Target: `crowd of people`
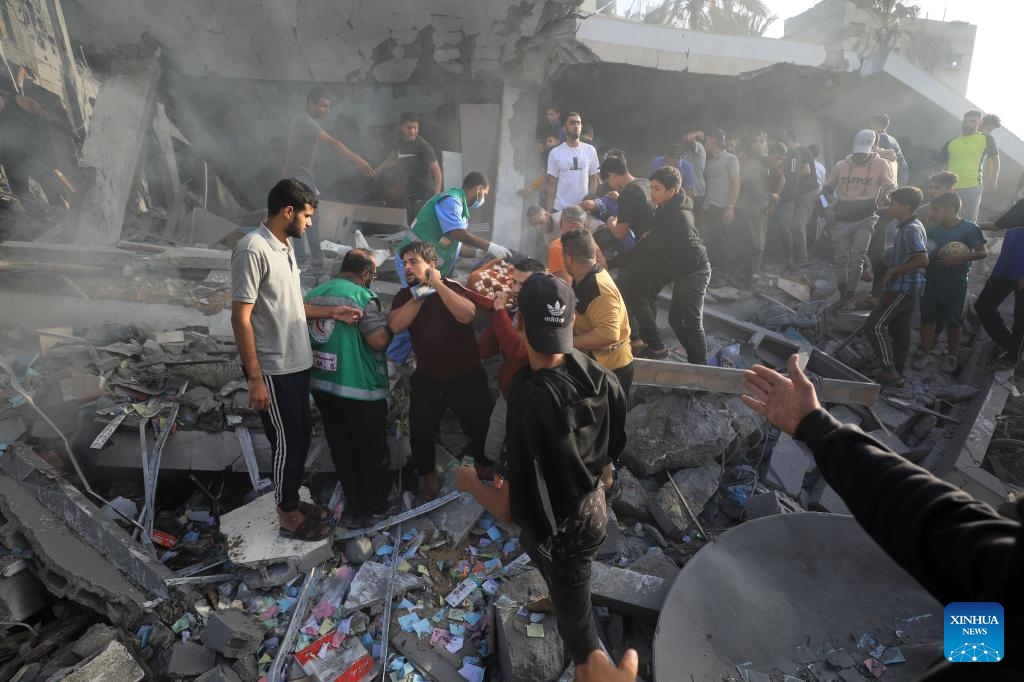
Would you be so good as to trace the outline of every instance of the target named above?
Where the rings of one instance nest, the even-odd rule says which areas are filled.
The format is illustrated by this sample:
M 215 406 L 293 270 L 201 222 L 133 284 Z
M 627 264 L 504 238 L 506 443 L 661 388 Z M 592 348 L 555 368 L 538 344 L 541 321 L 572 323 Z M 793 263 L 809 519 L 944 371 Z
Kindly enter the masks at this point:
M 451 408 L 468 440 L 468 455 L 455 472 L 455 486 L 471 494 L 499 520 L 518 523 L 524 547 L 548 585 L 561 635 L 581 680 L 634 679 L 635 655 L 616 671 L 601 653 L 590 602 L 590 568 L 605 535 L 606 504 L 619 493 L 615 465 L 626 444 L 625 417 L 636 355 L 663 360 L 670 354 L 657 325 L 657 295 L 671 286 L 668 322 L 690 363 L 708 363 L 702 308 L 713 270 L 739 273 L 754 282 L 772 221 L 779 227 L 786 258 L 796 264 L 807 259 L 814 215 L 821 214 L 831 239 L 842 307 L 849 305 L 866 266 L 879 282 L 878 299 L 864 329 L 881 364 L 880 383 L 897 384 L 910 357 L 910 314 L 920 305 L 923 328 L 914 366 L 928 366 L 940 324 L 946 331 L 949 357 L 956 357 L 970 262 L 986 256 L 973 202 L 997 152 L 988 139 L 974 140 L 980 115 L 965 116 L 963 134 L 946 145 L 950 167 L 929 180 L 930 205 L 923 212 L 921 189 L 897 185 L 906 165 L 882 115 L 855 136 L 850 154 L 826 174 L 815 153 L 784 130 L 757 136 L 744 146 L 718 129 L 706 135 L 690 128 L 653 163 L 648 179 L 632 176 L 626 153 L 612 148 L 601 155 L 585 138 L 581 115 L 547 110 L 542 133 L 549 142 L 542 199 L 526 216 L 545 244 L 532 258 L 469 232 L 469 211 L 484 204 L 491 185 L 476 171 L 445 192 L 427 165 L 434 195 L 424 198 L 395 258 L 402 286 L 386 314 L 371 286 L 379 271 L 371 253 L 357 248 L 344 255 L 339 276 L 301 295 L 299 246 L 314 224 L 317 197 L 311 176 L 289 176 L 271 188 L 266 222 L 239 243 L 232 258 L 232 323 L 254 410 L 258 410 L 271 443 L 279 532 L 284 537 L 318 541 L 332 533 L 328 509 L 299 500 L 298 490 L 311 432 L 310 392 L 317 406 L 353 524 L 394 512 L 388 468 L 388 360 L 416 356 L 410 383 L 408 417 L 419 504 L 440 494 L 434 447 L 444 413 Z M 1008 597 L 1010 564 L 1019 565 L 1019 524 L 1000 520 L 996 513 L 894 454 L 853 427 L 840 425 L 819 407 L 810 384 L 793 361 L 787 377 L 758 366 L 747 374 L 747 406 L 811 446 L 826 477 L 877 541 L 944 601 Z M 1010 229 L 1000 259 L 976 306 L 983 325 L 1019 369 L 1024 349 L 1024 227 L 1023 200 L 994 225 Z M 964 552 L 983 552 L 991 559 L 968 588 L 957 582 L 932 548 L 906 541 L 876 520 L 882 494 L 872 470 L 884 470 L 891 490 L 917 484 L 922 507 L 933 502 L 954 511 L 941 517 L 917 515 L 904 534 L 963 533 Z M 472 290 L 453 277 L 463 244 L 512 264 L 510 292 L 488 296 Z M 343 150 L 344 145 L 304 122 L 292 124 L 309 169 L 319 141 Z M 1012 292 L 1019 307 L 1011 331 L 1000 318 L 997 307 Z M 495 398 L 481 363 L 494 355 L 502 356 Z M 987 523 L 985 538 L 967 537 L 967 523 Z M 482 310 L 491 316 L 479 341 L 473 326 Z M 825 456 L 837 448 L 848 451 L 841 464 Z M 307 115 L 324 101 L 313 92 Z M 955 362 L 942 359 L 941 369 L 955 370 Z M 873 240 L 882 253 L 872 265 Z

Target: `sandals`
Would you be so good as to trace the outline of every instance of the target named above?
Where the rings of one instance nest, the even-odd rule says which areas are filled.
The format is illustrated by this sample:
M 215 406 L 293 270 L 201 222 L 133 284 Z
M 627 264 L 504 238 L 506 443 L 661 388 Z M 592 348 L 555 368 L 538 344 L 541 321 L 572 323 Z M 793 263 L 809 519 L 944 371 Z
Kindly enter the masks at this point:
M 295 530 L 290 530 L 283 527 L 279 527 L 279 536 L 285 539 L 307 541 L 317 541 L 325 539 L 331 535 L 332 531 L 331 525 L 322 519 L 317 519 L 307 515 Z
M 314 519 L 318 521 L 327 521 L 331 519 L 331 512 L 325 507 L 320 505 L 309 503 L 301 500 L 298 504 L 298 509 L 305 517 Z

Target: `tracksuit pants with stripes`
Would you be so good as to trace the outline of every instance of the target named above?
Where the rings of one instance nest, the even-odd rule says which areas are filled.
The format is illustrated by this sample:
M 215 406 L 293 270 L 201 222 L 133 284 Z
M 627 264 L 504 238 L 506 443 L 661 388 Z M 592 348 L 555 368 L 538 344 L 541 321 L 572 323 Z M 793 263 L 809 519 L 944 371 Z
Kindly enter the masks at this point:
M 266 435 L 270 442 L 272 450 L 272 474 L 275 487 L 275 502 L 281 511 L 290 512 L 298 508 L 300 486 L 304 471 L 304 466 L 311 440 L 312 422 L 310 403 L 310 369 L 299 372 L 279 375 L 263 374 L 269 395 L 269 408 L 259 413 Z
M 866 322 L 864 331 L 883 370 L 895 370 L 900 373 L 904 370 L 911 346 L 911 321 L 916 299 L 906 293 L 887 291 L 870 314 Z

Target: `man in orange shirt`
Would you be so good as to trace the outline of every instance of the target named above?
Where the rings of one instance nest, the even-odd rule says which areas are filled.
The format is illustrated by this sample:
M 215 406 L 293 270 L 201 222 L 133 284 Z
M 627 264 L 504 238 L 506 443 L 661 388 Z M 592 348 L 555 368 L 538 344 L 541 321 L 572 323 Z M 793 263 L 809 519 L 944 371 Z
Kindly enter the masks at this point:
M 559 215 L 559 237 L 553 240 L 549 246 L 547 268 L 550 273 L 560 278 L 568 284 L 572 285 L 572 278 L 567 272 L 563 256 L 561 236 L 572 229 L 586 229 L 586 212 L 578 205 L 573 204 L 563 208 Z M 607 262 L 598 247 L 597 254 L 597 260 L 603 268 L 607 268 Z

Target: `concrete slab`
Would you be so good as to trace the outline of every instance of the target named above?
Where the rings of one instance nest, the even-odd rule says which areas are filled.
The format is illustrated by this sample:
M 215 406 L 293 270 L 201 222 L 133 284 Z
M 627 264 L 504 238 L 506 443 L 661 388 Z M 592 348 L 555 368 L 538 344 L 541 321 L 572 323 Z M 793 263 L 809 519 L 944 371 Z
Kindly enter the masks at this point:
M 243 578 L 250 587 L 262 587 L 282 584 L 333 555 L 331 538 L 315 542 L 285 539 L 280 537 L 273 492 L 258 497 L 252 502 L 236 509 L 221 517 L 221 533 L 225 536 L 229 560 L 236 566 L 252 569 L 244 574 Z M 300 489 L 300 498 L 309 502 L 313 502 L 308 489 L 304 487 Z
M 202 632 L 202 642 L 208 651 L 220 653 L 230 658 L 237 658 L 256 652 L 265 635 L 265 630 L 262 624 L 255 616 L 238 609 L 228 609 L 212 613 Z M 214 659 L 201 673 L 213 667 L 216 662 Z
M 527 637 L 526 629 L 530 619 L 517 614 L 518 608 L 500 608 L 495 610 L 495 621 L 500 669 L 504 680 L 557 680 L 563 671 L 563 645 L 554 615 L 549 613 L 542 622 L 544 633 L 544 638 Z M 549 589 L 538 571 L 532 570 L 520 574 L 503 585 L 499 594 L 507 597 L 517 604 L 525 604 L 531 595 L 549 595 Z
M 385 598 L 390 577 L 390 567 L 373 561 L 364 563 L 356 574 L 350 586 L 348 596 L 343 606 L 343 610 L 348 613 L 378 604 L 382 604 Z M 393 597 L 397 598 L 411 590 L 427 587 L 430 583 L 423 577 L 402 572 L 396 572 Z
M 126 647 L 118 641 L 112 641 L 106 649 L 95 658 L 63 678 L 63 682 L 138 682 L 144 679 L 145 673 L 138 663 Z
M 647 575 L 630 570 L 611 567 L 595 562 L 592 566 L 591 588 L 594 605 L 606 606 L 611 610 L 623 615 L 655 620 L 660 612 L 671 583 L 660 577 Z
M 673 581 L 680 570 L 679 566 L 658 547 L 651 547 L 644 555 L 634 561 L 628 566 L 629 570 L 647 575 L 660 577 L 669 582 Z
M 829 409 L 829 411 L 834 418 L 845 424 L 853 424 L 858 425 L 862 424 L 863 420 L 859 415 L 849 408 L 843 405 L 839 405 Z
M 439 682 L 464 682 L 464 679 L 453 665 L 436 651 L 427 638 L 420 639 L 413 635 L 405 632 L 398 628 L 394 628 L 391 642 L 397 652 L 408 660 L 414 666 L 430 679 Z
M 672 478 L 693 514 L 698 515 L 718 488 L 722 473 L 721 465 L 715 460 L 699 467 L 681 469 L 673 474 Z M 695 521 L 680 500 L 672 483 L 666 482 L 651 499 L 650 510 L 660 529 L 674 541 L 679 541 L 682 535 Z
M 49 603 L 50 598 L 45 588 L 31 571 L 30 563 L 26 559 L 9 556 L 0 560 L 0 620 L 9 621 L 23 621 L 43 609 Z
M 900 439 L 890 432 L 884 429 L 878 429 L 867 433 L 871 436 L 898 454 L 902 455 L 910 452 L 910 448 L 901 441 Z
M 915 416 L 914 412 L 895 407 L 880 399 L 874 402 L 873 408 L 876 415 L 883 424 L 889 429 L 895 433 L 899 434 L 909 423 Z
M 620 467 L 616 472 L 621 490 L 619 497 L 612 502 L 612 508 L 619 514 L 643 520 L 650 520 L 651 516 L 648 506 L 648 495 L 637 479 L 628 468 Z
M 484 511 L 483 507 L 476 501 L 471 494 L 464 492 L 455 500 L 432 512 L 427 515 L 437 527 L 446 531 L 449 535 L 453 545 L 458 545 L 467 537 L 471 529 L 476 526 Z
M 771 515 L 803 511 L 797 502 L 781 492 L 773 490 L 766 493 L 752 497 L 744 508 L 746 520 L 751 520 Z
M 791 496 L 798 497 L 802 488 L 805 475 L 814 465 L 813 456 L 808 448 L 783 432 L 774 446 L 765 481 L 768 485 L 782 490 Z
M 177 677 L 194 676 L 203 674 L 215 666 L 217 657 L 216 652 L 197 643 L 191 642 L 178 642 L 172 647 L 167 666 L 167 674 Z

